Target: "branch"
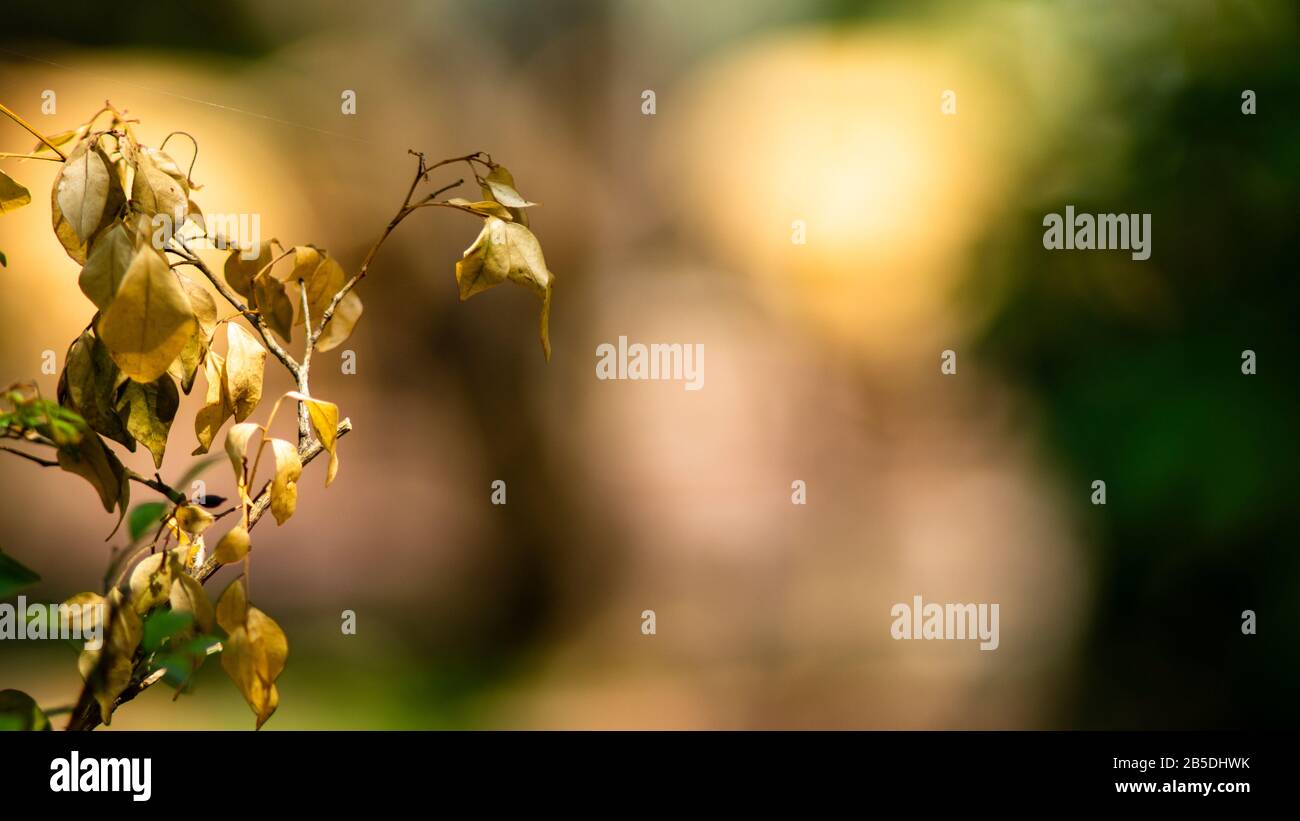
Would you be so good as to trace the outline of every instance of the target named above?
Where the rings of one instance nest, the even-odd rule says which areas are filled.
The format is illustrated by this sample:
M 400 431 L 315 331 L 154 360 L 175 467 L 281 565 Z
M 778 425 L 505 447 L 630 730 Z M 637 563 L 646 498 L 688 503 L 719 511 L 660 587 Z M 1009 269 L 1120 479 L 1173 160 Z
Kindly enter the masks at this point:
M 250 310 L 230 288 L 178 237 L 173 237 L 181 250 L 166 248 L 203 273 L 227 302 L 248 319 L 267 347 L 291 373 L 302 393 L 310 395 L 308 387 L 312 351 L 341 302 L 367 274 L 382 245 L 404 219 L 419 208 L 433 203 L 437 196 L 462 184 L 463 179 L 439 189 L 419 202 L 411 203 L 420 182 L 427 181 L 430 170 L 455 162 L 466 162 L 478 180 L 475 162 L 492 167 L 490 155 L 480 152 L 445 160 L 428 167 L 423 154 L 411 151 L 418 159 L 417 171 L 409 187 L 403 204 L 366 255 L 358 271 L 333 297 L 321 316 L 319 327 L 312 329 L 305 283 L 300 282 L 305 331 L 305 349 L 302 364 L 295 361 L 273 337 L 270 329 L 259 312 Z M 102 722 L 89 678 L 83 689 L 67 726 L 68 730 L 91 730 Z M 132 699 L 159 679 L 159 673 L 149 674 L 146 657 L 137 651 L 131 681 L 115 700 L 115 708 Z M 323 445 L 312 437 L 305 402 L 299 404 L 299 456 L 304 467 L 324 451 Z M 271 505 L 269 480 L 249 506 L 247 528 L 251 530 Z M 222 566 L 210 555 L 192 575 L 201 584 L 206 583 Z M 343 437 L 353 429 L 350 420 L 345 418 L 337 427 L 337 437 Z M 150 481 L 132 474 L 132 479 L 154 487 Z
M 219 278 L 206 265 L 188 246 L 181 237 L 173 236 L 174 241 L 184 250 L 185 262 L 199 269 L 226 300 L 249 321 L 267 347 L 294 377 L 296 381 L 299 377 L 300 365 L 274 338 L 272 332 L 261 315 L 245 306 L 238 296 Z M 172 249 L 176 253 L 182 253 Z
M 6 152 L 0 152 L 0 159 L 28 159 L 43 160 L 57 162 L 64 162 L 56 157 L 52 157 L 41 154 L 30 154 Z
M 92 730 L 102 722 L 98 705 L 93 695 L 89 678 L 81 693 L 66 730 Z M 144 658 L 137 658 L 131 681 L 116 700 L 115 707 L 119 707 L 134 698 L 158 680 L 156 676 L 149 676 Z M 248 529 L 252 529 L 270 506 L 269 481 L 252 503 L 249 516 Z M 209 555 L 202 566 L 191 575 L 202 584 L 218 572 L 222 565 Z M 300 457 L 304 467 L 325 451 L 320 441 L 314 441 L 304 449 L 300 449 Z M 337 436 L 341 438 L 352 430 L 351 419 L 343 419 L 337 427 Z
M 319 327 L 313 332 L 307 323 L 307 349 L 311 350 L 334 315 L 339 304 L 368 273 L 369 268 L 381 247 L 389 236 L 406 217 L 437 196 L 462 184 L 464 179 L 459 180 L 432 193 L 419 203 L 412 204 L 411 199 L 420 182 L 428 179 L 429 172 L 439 167 L 456 162 L 468 162 L 473 170 L 472 161 L 484 162 L 483 158 L 489 156 L 480 151 L 472 154 L 440 161 L 432 166 L 426 166 L 423 154 L 411 151 L 418 159 L 417 171 L 401 207 L 368 252 L 358 271 L 334 296 L 322 314 Z
M 176 504 L 184 503 L 188 498 L 183 494 L 167 485 L 159 478 L 151 479 L 141 475 L 128 468 L 126 472 L 127 478 L 152 489 L 167 497 L 171 501 Z M 7 446 L 0 446 L 0 451 L 6 451 L 43 467 L 61 467 L 57 461 L 45 459 L 18 449 Z
M 33 462 L 44 467 L 58 467 L 58 461 L 48 460 L 8 446 L 0 446 L 0 450 L 6 451 Z
M 67 161 L 67 156 L 59 148 L 52 143 L 43 135 L 21 117 L 6 106 L 0 103 L 0 113 L 4 114 L 35 136 L 44 144 L 57 154 L 61 161 Z

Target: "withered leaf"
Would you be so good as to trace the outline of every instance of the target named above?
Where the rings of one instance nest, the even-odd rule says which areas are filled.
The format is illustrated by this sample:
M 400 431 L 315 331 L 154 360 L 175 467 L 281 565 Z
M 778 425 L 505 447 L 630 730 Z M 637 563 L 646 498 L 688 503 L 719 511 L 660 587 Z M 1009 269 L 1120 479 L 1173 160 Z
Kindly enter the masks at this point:
M 284 668 L 288 655 L 287 640 L 282 630 L 276 622 L 256 607 L 248 607 L 243 623 L 230 632 L 227 640 L 223 643 L 222 666 L 235 683 L 256 716 L 256 728 L 260 728 L 278 708 L 278 693 L 275 682 Z
M 180 549 L 176 548 L 165 553 L 156 553 L 146 557 L 135 566 L 129 578 L 130 604 L 138 614 L 143 615 L 156 606 L 169 600 L 173 582 L 180 573 L 180 565 L 177 555 Z
M 215 436 L 226 420 L 233 416 L 233 409 L 226 390 L 225 361 L 221 355 L 213 351 L 207 354 L 203 365 L 207 386 L 204 404 L 195 416 L 195 430 L 199 445 L 193 452 L 193 456 L 207 453 Z
M 170 221 L 169 233 L 178 231 L 185 221 L 188 211 L 188 197 L 182 183 L 158 165 L 160 160 L 178 173 L 175 163 L 163 153 L 151 148 L 144 148 L 136 153 L 135 174 L 131 191 L 132 202 L 146 216 L 163 215 Z
M 330 485 L 337 474 L 339 462 L 337 454 L 337 431 L 339 420 L 338 406 L 333 403 L 317 399 L 296 391 L 291 391 L 285 395 L 305 404 L 311 425 L 323 447 L 330 455 L 325 484 Z
M 493 216 L 508 221 L 513 221 L 513 217 L 509 209 L 495 200 L 484 200 L 475 202 L 462 198 L 450 198 L 448 202 L 474 212 L 482 216 Z
M 137 234 L 125 223 L 117 220 L 94 242 L 78 280 L 79 288 L 101 310 L 107 307 L 116 295 L 122 280 L 139 249 Z
M 339 301 L 329 323 L 325 327 L 315 345 L 316 350 L 324 352 L 332 350 L 340 345 L 350 337 L 363 312 L 363 303 L 355 291 L 351 291 Z
M 295 272 L 310 265 L 313 254 L 319 256 L 319 262 L 305 279 L 308 308 L 312 327 L 318 330 L 325 312 L 335 296 L 349 280 L 338 261 L 317 249 L 308 248 L 297 257 L 300 264 L 295 264 Z M 316 346 L 316 350 L 327 351 L 336 347 L 349 337 L 361 315 L 363 307 L 360 299 L 353 290 L 341 300 L 329 324 L 324 330 Z
M 225 450 L 231 462 L 236 480 L 242 491 L 251 477 L 247 475 L 247 471 L 251 468 L 253 460 L 249 458 L 248 449 L 249 441 L 253 435 L 261 429 L 259 425 L 249 422 L 234 424 L 227 434 L 225 442 Z
M 78 241 L 84 245 L 93 235 L 101 223 L 108 201 L 110 178 L 108 167 L 103 156 L 92 141 L 82 141 L 72 152 L 57 174 L 54 186 L 58 207 L 75 234 Z
M 268 270 L 255 278 L 253 283 L 255 307 L 274 332 L 287 342 L 290 342 L 294 317 L 294 307 L 287 292 L 285 284 L 275 277 Z
M 125 196 L 122 188 L 115 179 L 110 179 L 107 201 L 102 210 L 102 219 L 92 236 L 82 240 L 78 235 L 72 224 L 70 217 L 65 216 L 59 202 L 60 189 L 57 183 L 51 188 L 51 223 L 56 236 L 68 255 L 79 264 L 86 264 L 88 245 L 115 219 L 125 202 Z
M 525 199 L 517 190 L 515 181 L 509 171 L 503 166 L 498 165 L 493 167 L 485 179 L 481 188 L 485 199 L 493 199 L 507 207 L 514 220 L 525 226 L 529 225 L 526 209 L 536 204 Z
M 177 528 L 192 539 L 199 537 L 214 523 L 215 517 L 205 509 L 197 504 L 188 503 L 178 506 L 174 516 Z
M 539 242 L 528 228 L 518 223 L 487 217 L 481 232 L 456 265 L 456 277 L 462 301 L 509 279 L 531 290 L 542 300 L 540 324 L 540 338 L 546 358 L 550 359 L 549 324 L 550 299 L 554 278 L 546 265 Z
M 198 371 L 209 349 L 209 340 L 217 322 L 217 309 L 214 299 L 208 290 L 188 277 L 178 272 L 177 277 L 186 293 L 198 324 L 198 330 L 186 343 L 179 356 L 171 364 L 168 371 L 179 383 L 183 393 L 188 394 L 191 390 Z
M 274 438 L 270 440 L 275 460 L 275 474 L 271 487 L 271 510 L 279 526 L 292 516 L 296 509 L 298 491 L 297 484 L 303 469 L 296 445 L 282 439 Z
M 244 250 L 237 248 L 230 253 L 225 262 L 224 273 L 227 284 L 238 293 L 251 300 L 254 296 L 252 281 L 259 272 L 273 260 L 273 239 L 259 244 L 257 256 L 252 259 L 244 259 Z
M 201 330 L 190 337 L 181 352 L 168 368 L 168 375 L 175 379 L 179 384 L 182 392 L 188 395 L 192 389 L 198 370 L 208 352 L 207 339 Z
M 70 346 L 66 356 L 65 366 L 59 380 L 57 392 L 59 403 L 77 412 L 93 430 L 124 445 L 131 451 L 135 451 L 135 441 L 117 412 L 117 397 L 120 386 L 127 380 L 112 360 L 105 345 L 88 329 Z
M 119 416 L 125 424 L 127 431 L 151 452 L 156 468 L 161 468 L 169 431 L 179 406 L 179 396 L 176 385 L 169 375 L 165 374 L 152 382 L 143 384 L 129 379 L 123 387 L 117 408 Z
M 319 258 L 319 262 L 305 278 L 307 293 L 307 303 L 313 328 L 318 327 L 321 317 L 336 293 L 346 282 L 346 275 L 339 263 L 327 254 L 308 248 L 302 255 L 308 262 L 314 252 Z
M 224 535 L 218 544 L 213 554 L 215 559 L 223 564 L 230 564 L 242 560 L 250 548 L 250 537 L 246 528 L 242 525 L 236 525 Z
M 197 330 L 198 324 L 186 293 L 162 256 L 152 248 L 146 246 L 139 249 L 123 277 L 116 296 L 101 316 L 98 325 L 99 335 L 117 364 L 127 376 L 139 382 L 151 382 L 164 374 Z
M 246 623 L 248 607 L 246 587 L 242 576 L 230 582 L 219 598 L 216 606 L 215 617 L 218 625 L 229 634 Z
M 75 129 L 62 132 L 52 136 L 47 136 L 46 140 L 38 141 L 29 153 L 38 155 L 47 152 L 52 152 L 50 145 L 60 148 L 75 140 L 81 140 L 89 130 L 89 125 L 82 125 Z
M 25 187 L 0 170 L 0 214 L 12 212 L 30 203 L 31 199 L 30 191 Z
M 140 617 L 133 607 L 124 602 L 120 593 L 114 589 L 109 598 L 109 625 L 102 646 L 97 650 L 85 649 L 78 661 L 79 668 L 89 684 L 100 709 L 102 719 L 105 725 L 110 725 L 116 699 L 130 682 L 133 669 L 133 655 L 143 635 L 143 626 Z
M 98 435 L 87 429 L 77 443 L 62 446 L 57 453 L 57 461 L 62 469 L 83 477 L 95 488 L 106 511 L 111 512 L 115 505 L 119 505 L 123 516 L 129 503 L 129 484 L 124 466 L 110 450 L 104 446 Z
M 309 281 L 322 259 L 322 253 L 316 248 L 312 246 L 297 246 L 293 247 L 294 255 L 294 267 L 287 282 L 295 283 L 300 280 Z M 296 320 L 296 324 L 301 324 L 302 318 L 300 314 Z M 294 299 L 295 310 L 298 308 L 298 300 Z
M 202 586 L 197 580 L 185 573 L 181 573 L 175 578 L 169 598 L 172 611 L 191 615 L 199 629 L 205 633 L 211 633 L 214 628 L 214 609 Z
M 61 629 L 69 631 L 79 627 L 83 636 L 94 632 L 104 617 L 107 600 L 99 594 L 92 592 L 81 592 L 62 602 L 59 612 Z
M 237 323 L 231 322 L 226 324 L 228 345 L 225 366 L 226 390 L 236 421 L 241 422 L 255 410 L 262 396 L 264 369 L 267 351 L 253 334 Z

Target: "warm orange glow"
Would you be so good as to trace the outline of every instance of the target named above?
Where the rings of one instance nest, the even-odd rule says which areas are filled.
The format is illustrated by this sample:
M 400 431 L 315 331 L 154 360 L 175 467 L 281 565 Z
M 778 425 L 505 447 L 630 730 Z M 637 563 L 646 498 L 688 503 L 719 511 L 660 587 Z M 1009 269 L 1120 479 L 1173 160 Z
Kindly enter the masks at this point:
M 673 158 L 688 165 L 681 203 L 704 242 L 717 246 L 765 284 L 774 301 L 795 307 L 835 334 L 859 343 L 871 354 L 930 339 L 930 333 L 947 327 L 946 290 L 959 273 L 964 249 L 1001 194 L 1008 177 L 1008 137 L 1012 124 L 1001 115 L 1007 106 L 986 75 L 937 34 L 883 30 L 850 35 L 816 32 L 762 42 L 721 60 L 695 88 L 690 110 L 691 137 L 676 145 L 686 156 Z M 949 88 L 957 93 L 957 114 L 941 113 L 941 95 Z M 792 242 L 796 219 L 806 223 L 807 244 Z

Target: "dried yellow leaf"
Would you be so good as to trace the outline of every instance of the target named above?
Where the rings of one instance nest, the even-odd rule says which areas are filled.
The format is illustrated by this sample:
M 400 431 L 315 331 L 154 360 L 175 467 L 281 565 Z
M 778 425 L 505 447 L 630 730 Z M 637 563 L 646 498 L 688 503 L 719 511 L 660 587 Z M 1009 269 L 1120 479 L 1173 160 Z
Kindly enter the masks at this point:
M 188 197 L 183 185 L 159 166 L 159 159 L 175 170 L 175 164 L 170 158 L 154 149 L 145 148 L 137 153 L 131 199 L 141 212 L 148 216 L 159 215 L 165 216 L 170 222 L 168 233 L 178 231 L 185 221 L 188 211 Z
M 262 396 L 264 369 L 267 351 L 251 332 L 233 321 L 227 324 L 228 347 L 225 364 L 226 394 L 237 422 L 242 422 L 255 410 Z
M 246 488 L 246 482 L 252 478 L 246 475 L 247 471 L 251 466 L 247 453 L 249 440 L 255 432 L 260 431 L 260 426 L 254 423 L 245 422 L 236 424 L 227 433 L 225 444 L 225 450 L 231 462 L 234 473 L 241 490 Z
M 31 199 L 30 190 L 14 180 L 2 171 L 0 171 L 0 214 L 12 212 L 30 203 Z
M 200 536 L 214 523 L 215 517 L 205 509 L 195 504 L 185 504 L 178 507 L 175 513 L 175 519 L 177 528 L 192 538 Z
M 215 559 L 223 564 L 230 564 L 242 560 L 250 548 L 250 536 L 246 528 L 238 524 L 225 534 L 219 542 L 213 554 Z
M 225 261 L 224 270 L 225 279 L 232 289 L 251 300 L 254 295 L 252 283 L 255 276 L 273 260 L 273 239 L 259 244 L 257 256 L 251 259 L 245 259 L 244 249 L 234 249 Z
M 215 615 L 217 624 L 228 633 L 232 633 L 245 624 L 248 608 L 246 587 L 243 578 L 239 577 L 232 581 L 223 592 L 219 598 L 216 606 Z
M 117 408 L 128 432 L 151 452 L 156 468 L 161 468 L 170 428 L 179 406 L 179 396 L 176 385 L 170 376 L 166 374 L 149 384 L 128 380 L 123 387 Z
M 195 416 L 195 430 L 199 445 L 192 454 L 196 455 L 207 453 L 215 436 L 226 420 L 234 414 L 225 386 L 225 360 L 217 352 L 209 352 L 204 361 L 204 369 L 207 386 L 204 405 Z
M 169 601 L 172 611 L 191 615 L 199 629 L 205 633 L 212 633 L 214 623 L 214 609 L 202 586 L 197 580 L 185 573 L 181 573 L 175 578 L 169 597 Z
M 296 511 L 297 497 L 297 483 L 302 473 L 303 467 L 296 446 L 286 440 L 275 438 L 270 440 L 275 459 L 275 474 L 271 488 L 271 509 L 278 525 L 282 525 Z
M 255 715 L 258 730 L 278 708 L 278 691 L 274 683 L 284 668 L 288 655 L 287 640 L 282 630 L 274 620 L 255 607 L 249 607 L 243 624 L 235 628 L 223 644 L 222 664 L 227 673 L 236 684 Z
M 103 156 L 91 141 L 83 141 L 76 148 L 61 167 L 54 184 L 58 206 L 63 216 L 71 227 L 78 241 L 84 245 L 93 235 L 102 221 L 108 200 L 110 184 L 109 170 Z
M 130 602 L 136 612 L 142 615 L 161 603 L 168 601 L 173 581 L 181 570 L 176 555 L 179 549 L 150 555 L 136 565 L 129 578 Z
M 186 293 L 162 256 L 150 247 L 142 247 L 137 252 L 122 279 L 115 298 L 99 318 L 98 334 L 123 373 L 139 382 L 151 382 L 164 374 L 197 330 L 198 324 Z
M 489 289 L 508 279 L 528 288 L 538 295 L 543 302 L 540 323 L 540 338 L 546 358 L 550 359 L 549 324 L 550 299 L 554 277 L 546 265 L 539 242 L 528 228 L 516 222 L 506 222 L 494 217 L 486 217 L 482 231 L 456 264 L 456 277 L 462 301 Z
M 330 461 L 327 469 L 326 486 L 330 485 L 337 474 L 339 461 L 337 454 L 337 431 L 339 420 L 338 406 L 333 403 L 317 399 L 295 391 L 291 391 L 285 395 L 306 404 L 310 422 L 323 447 L 330 455 Z
M 79 277 L 78 284 L 83 293 L 101 310 L 106 308 L 117 294 L 122 280 L 139 249 L 135 233 L 124 222 L 118 221 L 106 230 L 96 241 L 92 247 Z

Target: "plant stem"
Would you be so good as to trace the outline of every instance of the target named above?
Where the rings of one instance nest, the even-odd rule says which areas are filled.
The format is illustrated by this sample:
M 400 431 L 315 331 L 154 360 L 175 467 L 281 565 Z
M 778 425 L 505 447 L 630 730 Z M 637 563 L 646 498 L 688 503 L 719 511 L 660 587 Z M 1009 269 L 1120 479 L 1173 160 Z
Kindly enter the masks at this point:
M 92 730 L 102 722 L 99 709 L 88 681 L 83 688 L 66 729 L 71 730 Z M 116 699 L 115 707 L 130 701 L 154 683 L 157 679 L 149 680 L 144 658 L 138 658 L 131 681 Z M 270 491 L 269 482 L 252 502 L 247 528 L 251 530 L 270 506 Z M 210 555 L 192 575 L 201 584 L 206 583 L 223 566 Z M 311 443 L 301 457 L 304 467 L 325 451 L 319 441 Z M 351 419 L 343 419 L 337 427 L 337 436 L 341 438 L 352 431 Z
M 43 135 L 21 117 L 2 103 L 0 103 L 0 113 L 4 114 L 35 136 L 44 144 L 57 154 L 61 161 L 66 161 L 67 157 L 61 150 L 52 143 Z
M 178 245 L 184 250 L 185 261 L 202 272 L 224 298 L 249 321 L 267 347 L 281 362 L 297 380 L 300 368 L 298 362 L 275 340 L 269 327 L 259 313 L 248 308 L 232 290 L 219 278 L 211 270 L 179 237 L 173 237 Z

